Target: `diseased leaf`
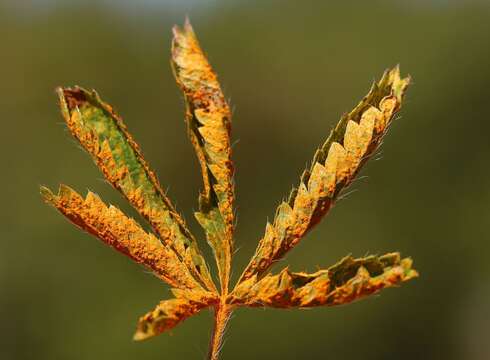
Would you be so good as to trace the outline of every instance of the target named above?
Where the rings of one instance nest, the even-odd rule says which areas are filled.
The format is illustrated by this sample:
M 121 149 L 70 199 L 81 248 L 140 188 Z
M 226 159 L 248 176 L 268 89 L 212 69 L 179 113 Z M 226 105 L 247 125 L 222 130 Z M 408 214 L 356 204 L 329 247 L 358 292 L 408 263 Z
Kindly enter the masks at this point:
M 325 270 L 321 270 L 312 274 L 291 272 L 286 268 L 276 275 L 269 274 L 259 280 L 257 274 L 239 284 L 227 300 L 234 305 L 243 305 L 255 307 L 265 306 L 281 308 L 327 306 L 342 305 L 362 298 L 377 292 L 384 288 L 391 287 L 418 276 L 417 272 L 412 269 L 412 262 L 410 258 L 400 259 L 399 253 L 391 253 L 380 257 L 372 256 L 356 259 L 347 256 L 337 264 Z
M 216 302 L 215 298 L 209 296 L 209 293 L 205 293 L 193 291 L 184 291 L 173 288 L 174 299 L 161 301 L 154 309 L 140 318 L 137 325 L 137 329 L 134 335 L 133 339 L 137 341 L 145 340 L 171 329 L 187 318 Z
M 233 210 L 233 165 L 231 159 L 230 133 L 231 129 L 231 112 L 222 92 L 216 76 L 201 49 L 190 23 L 187 20 L 182 30 L 175 26 L 173 30 L 174 36 L 172 46 L 172 63 L 176 79 L 185 96 L 186 108 L 186 120 L 189 136 L 194 147 L 201 167 L 204 185 L 204 189 L 200 196 L 200 211 L 194 215 L 205 230 L 208 241 L 213 249 L 216 258 L 222 289 L 227 289 L 230 271 L 232 251 L 232 241 L 234 221 Z
M 147 219 L 165 244 L 171 246 L 190 270 L 193 276 L 211 291 L 214 287 L 205 261 L 197 247 L 197 243 L 181 218 L 165 195 L 156 177 L 144 159 L 139 147 L 128 132 L 122 120 L 109 105 L 103 103 L 95 91 L 90 92 L 81 88 L 72 88 L 58 89 L 62 113 L 71 132 L 92 157 L 108 181 L 126 197 L 139 213 Z
M 185 96 L 187 129 L 201 168 L 204 186 L 199 198 L 199 209 L 195 216 L 205 232 L 216 258 L 221 291 L 217 290 L 195 240 L 184 222 L 162 190 L 160 185 L 119 116 L 95 94 L 79 87 L 58 89 L 62 113 L 71 132 L 88 152 L 108 180 L 152 226 L 156 236 L 143 230 L 140 225 L 113 206 L 106 206 L 98 196 L 89 192 L 86 199 L 63 184 L 56 195 L 42 186 L 41 193 L 45 201 L 55 207 L 73 223 L 149 269 L 172 287 L 173 298 L 163 301 L 139 320 L 134 340 L 144 340 L 171 329 L 182 321 L 207 307 L 213 307 L 215 324 L 209 347 L 208 360 L 218 360 L 225 329 L 234 309 L 238 306 L 288 308 L 304 308 L 345 304 L 417 277 L 410 258 L 401 259 L 399 253 L 355 259 L 349 256 L 330 268 L 313 273 L 291 272 L 287 267 L 275 275 L 268 272 L 272 264 L 283 257 L 331 209 L 342 190 L 348 187 L 364 164 L 375 152 L 401 104 L 410 78 L 401 79 L 398 67 L 385 72 L 382 78 L 374 84 L 366 97 L 349 113 L 344 115 L 314 156 L 311 165 L 301 176 L 300 183 L 278 207 L 273 222 L 269 223 L 254 255 L 233 290 L 229 291 L 234 224 L 234 190 L 230 140 L 231 113 L 215 74 L 200 47 L 190 23 L 186 21 L 184 28 L 173 28 L 172 65 L 176 80 Z
M 99 197 L 90 191 L 85 199 L 66 185 L 61 185 L 57 196 L 48 189 L 42 186 L 41 193 L 45 201 L 55 207 L 73 223 L 89 233 L 97 237 L 104 242 L 139 263 L 143 264 L 151 270 L 159 277 L 172 286 L 184 289 L 204 289 L 192 276 L 186 267 L 175 254 L 174 250 L 165 246 L 153 235 L 146 232 L 133 220 L 124 215 L 120 210 L 113 206 L 107 207 Z
M 94 235 L 117 250 L 127 255 L 138 262 L 146 265 L 165 281 L 173 286 L 188 288 L 200 288 L 200 286 L 177 257 L 173 250 L 167 248 L 154 236 L 145 232 L 134 220 L 127 218 L 118 208 L 111 206 L 107 207 L 96 194 L 89 192 L 85 199 L 73 190 L 65 185 L 61 185 L 57 195 L 53 194 L 49 189 L 42 187 L 41 192 L 45 200 L 55 207 L 71 221 L 86 231 Z
M 269 269 L 272 264 L 283 257 L 314 225 L 318 223 L 333 205 L 340 192 L 350 185 L 362 166 L 370 157 L 378 147 L 394 116 L 401 106 L 403 95 L 409 83 L 409 78 L 401 79 L 398 67 L 391 70 L 386 71 L 380 81 L 374 84 L 366 97 L 349 113 L 343 116 L 324 144 L 315 153 L 311 167 L 303 173 L 299 187 L 292 191 L 287 201 L 281 203 L 277 209 L 273 224 L 267 223 L 265 234 L 260 241 L 255 254 L 242 275 L 240 281 L 244 281 L 256 275 L 260 278 Z

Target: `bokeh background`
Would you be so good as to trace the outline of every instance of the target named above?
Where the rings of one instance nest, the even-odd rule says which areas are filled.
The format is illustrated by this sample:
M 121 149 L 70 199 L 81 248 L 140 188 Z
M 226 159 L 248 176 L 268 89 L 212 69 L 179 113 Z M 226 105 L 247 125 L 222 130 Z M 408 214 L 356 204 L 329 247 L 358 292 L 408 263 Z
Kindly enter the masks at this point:
M 204 359 L 213 318 L 207 310 L 183 323 L 173 331 L 141 344 L 130 341 L 137 318 L 169 295 L 167 287 L 137 265 L 79 230 L 42 202 L 38 193 L 39 183 L 55 188 L 61 181 L 82 192 L 89 188 L 136 217 L 68 134 L 58 112 L 55 86 L 77 84 L 95 89 L 120 112 L 170 195 L 197 234 L 203 235 L 191 216 L 201 184 L 197 163 L 184 131 L 182 96 L 175 85 L 169 66 L 170 27 L 189 16 L 234 108 L 233 128 L 239 220 L 236 239 L 235 276 L 243 269 L 279 200 L 287 193 L 341 114 L 351 109 L 385 68 L 397 64 L 414 79 L 399 121 L 393 125 L 377 160 L 369 164 L 353 187 L 358 191 L 343 199 L 318 228 L 286 258 L 293 270 L 310 270 L 331 265 L 346 254 L 382 253 L 397 250 L 413 258 L 422 277 L 396 289 L 348 306 L 300 311 L 240 310 L 235 313 L 226 336 L 222 359 L 460 359 L 477 360 L 490 359 L 490 238 L 488 234 L 490 214 L 490 119 L 488 114 L 490 91 L 490 5 L 489 1 L 399 1 L 200 1 L 196 0 L 96 1 L 0 0 L 0 120 L 1 124 L 0 291 L 0 360 L 45 359 Z

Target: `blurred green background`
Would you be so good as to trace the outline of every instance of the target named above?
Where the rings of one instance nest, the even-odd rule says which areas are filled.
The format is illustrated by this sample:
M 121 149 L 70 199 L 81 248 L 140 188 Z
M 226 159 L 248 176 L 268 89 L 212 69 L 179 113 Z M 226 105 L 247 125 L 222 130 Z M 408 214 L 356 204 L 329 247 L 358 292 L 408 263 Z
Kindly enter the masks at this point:
M 94 88 L 121 113 L 171 197 L 197 234 L 202 235 L 192 216 L 201 182 L 197 162 L 185 134 L 182 97 L 174 83 L 169 65 L 170 29 L 188 14 L 234 108 L 233 130 L 239 217 L 236 240 L 235 277 L 241 272 L 281 197 L 285 196 L 341 114 L 351 109 L 385 68 L 400 63 L 402 72 L 411 74 L 414 80 L 401 115 L 393 125 L 380 152 L 382 160 L 370 162 L 354 189 L 281 265 L 289 263 L 294 270 L 310 270 L 331 265 L 346 254 L 382 253 L 397 250 L 412 258 L 422 277 L 399 288 L 348 306 L 298 311 L 247 309 L 236 311 L 228 329 L 222 359 L 490 359 L 490 238 L 488 234 L 490 211 L 490 118 L 488 114 L 490 91 L 490 3 L 486 1 L 176 1 L 13 1 L 0 0 L 1 55 L 0 60 L 1 181 L 2 195 L 0 238 L 0 360 L 15 359 L 204 359 L 213 318 L 207 310 L 171 331 L 143 344 L 130 341 L 137 318 L 168 295 L 168 288 L 136 264 L 77 229 L 41 201 L 38 191 L 39 183 L 55 189 L 61 181 L 82 192 L 89 188 L 136 217 L 67 132 L 58 111 L 54 87 L 77 84 Z

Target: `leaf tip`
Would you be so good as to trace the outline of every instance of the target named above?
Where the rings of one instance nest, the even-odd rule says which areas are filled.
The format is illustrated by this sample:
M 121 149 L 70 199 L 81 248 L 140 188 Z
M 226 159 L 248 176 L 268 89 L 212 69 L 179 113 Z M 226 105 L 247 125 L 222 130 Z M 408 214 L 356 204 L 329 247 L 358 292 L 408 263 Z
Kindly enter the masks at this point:
M 153 336 L 145 332 L 140 329 L 137 329 L 133 336 L 132 340 L 135 341 L 139 341 L 137 342 L 143 341 L 148 339 Z
M 52 202 L 55 196 L 52 191 L 48 188 L 42 185 L 41 184 L 39 188 L 40 194 L 45 202 L 50 203 Z
M 186 15 L 184 21 L 184 29 L 187 31 L 192 31 L 193 33 L 193 28 L 191 24 L 190 19 L 188 15 Z

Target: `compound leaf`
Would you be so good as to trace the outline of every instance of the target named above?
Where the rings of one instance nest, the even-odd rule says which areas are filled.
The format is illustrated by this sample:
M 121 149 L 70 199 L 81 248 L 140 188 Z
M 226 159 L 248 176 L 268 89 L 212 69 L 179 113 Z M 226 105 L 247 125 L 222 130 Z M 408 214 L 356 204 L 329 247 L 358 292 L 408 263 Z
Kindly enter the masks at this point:
M 84 198 L 65 185 L 61 185 L 58 193 L 54 194 L 47 188 L 41 186 L 41 193 L 45 201 L 53 206 L 73 223 L 147 268 L 172 287 L 173 298 L 165 300 L 139 319 L 134 340 L 144 340 L 169 330 L 204 308 L 213 307 L 215 314 L 215 325 L 210 343 L 209 360 L 217 360 L 227 322 L 236 307 L 304 308 L 345 304 L 400 284 L 418 276 L 409 257 L 402 259 L 398 253 L 360 258 L 346 257 L 332 267 L 312 273 L 292 272 L 286 267 L 276 275 L 269 272 L 270 267 L 290 250 L 324 217 L 343 191 L 350 185 L 364 164 L 375 152 L 400 107 L 410 78 L 401 78 L 398 67 L 388 70 L 354 109 L 343 116 L 314 156 L 310 167 L 303 172 L 299 184 L 278 207 L 273 222 L 268 224 L 256 251 L 233 290 L 229 291 L 234 225 L 234 170 L 231 158 L 231 112 L 216 76 L 201 48 L 188 20 L 182 28 L 173 27 L 172 66 L 176 80 L 185 97 L 187 130 L 199 162 L 204 184 L 199 199 L 199 211 L 194 214 L 203 228 L 216 260 L 221 288 L 218 292 L 194 237 L 163 191 L 156 177 L 118 115 L 96 93 L 79 87 L 58 89 L 62 113 L 70 131 L 91 156 L 106 178 L 152 226 L 155 235 L 142 229 L 140 225 L 113 206 L 108 206 L 96 195 L 91 192 Z

